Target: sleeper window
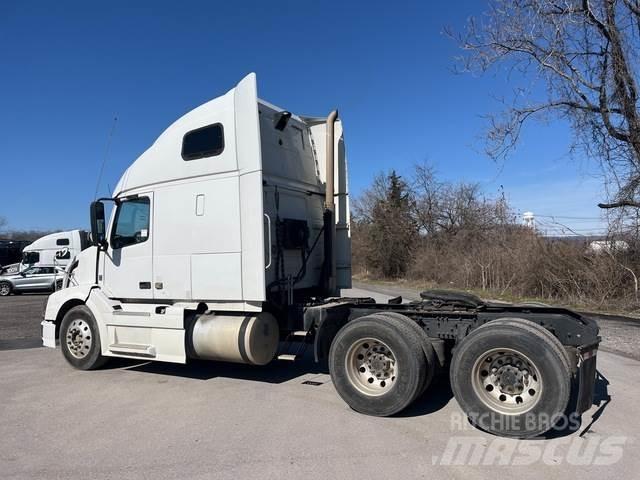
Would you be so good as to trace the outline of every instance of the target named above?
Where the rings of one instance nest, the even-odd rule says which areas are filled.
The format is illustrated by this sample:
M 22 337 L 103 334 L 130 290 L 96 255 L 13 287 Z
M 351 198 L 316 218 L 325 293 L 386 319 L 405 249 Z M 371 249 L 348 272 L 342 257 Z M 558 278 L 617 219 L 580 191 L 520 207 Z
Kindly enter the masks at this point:
M 182 147 L 182 158 L 186 161 L 194 160 L 207 157 L 215 156 L 221 154 L 224 149 L 224 133 L 222 124 L 218 123 L 190 131 L 184 135 Z

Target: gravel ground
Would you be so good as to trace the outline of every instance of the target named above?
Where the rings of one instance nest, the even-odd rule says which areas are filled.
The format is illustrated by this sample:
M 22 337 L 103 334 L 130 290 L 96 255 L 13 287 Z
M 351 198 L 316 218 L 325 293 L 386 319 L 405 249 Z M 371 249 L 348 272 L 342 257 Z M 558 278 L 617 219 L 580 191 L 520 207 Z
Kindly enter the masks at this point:
M 8 350 L 20 348 L 27 348 L 41 346 L 41 328 L 40 323 L 43 317 L 48 294 L 24 294 L 22 295 L 14 295 L 6 297 L 0 297 L 0 350 Z

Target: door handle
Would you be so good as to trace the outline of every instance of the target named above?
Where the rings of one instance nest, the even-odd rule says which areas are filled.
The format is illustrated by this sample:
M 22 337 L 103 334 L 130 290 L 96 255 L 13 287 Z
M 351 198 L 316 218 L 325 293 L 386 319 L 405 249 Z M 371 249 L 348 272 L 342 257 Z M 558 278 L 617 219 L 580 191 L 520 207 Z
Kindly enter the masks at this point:
M 142 289 L 151 289 L 151 282 L 139 282 L 139 288 Z

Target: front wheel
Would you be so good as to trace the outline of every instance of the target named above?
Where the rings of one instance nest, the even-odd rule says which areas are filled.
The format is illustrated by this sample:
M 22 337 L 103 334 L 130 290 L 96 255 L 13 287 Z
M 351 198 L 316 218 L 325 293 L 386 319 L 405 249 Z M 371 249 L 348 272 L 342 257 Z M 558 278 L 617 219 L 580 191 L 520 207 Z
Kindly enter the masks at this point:
M 9 282 L 3 281 L 4 282 L 0 282 L 0 296 L 9 296 L 12 290 L 11 284 Z
M 69 310 L 65 315 L 62 321 L 60 329 L 60 344 L 62 352 L 66 360 L 74 367 L 81 370 L 90 370 L 97 369 L 105 363 L 108 358 L 101 355 L 101 347 L 100 336 L 96 320 L 89 308 L 83 305 L 79 305 Z
M 329 368 L 332 380 L 338 393 L 349 406 L 360 413 L 377 416 L 388 416 L 399 412 L 408 406 L 417 396 L 424 386 L 427 367 L 423 351 L 415 334 L 406 325 L 382 316 L 369 315 L 350 322 L 341 329 L 333 340 L 329 355 Z
M 483 325 L 464 338 L 455 349 L 451 365 L 450 376 L 452 389 L 458 402 L 471 421 L 481 429 L 499 435 L 523 438 L 541 435 L 555 426 L 562 418 L 567 408 L 571 391 L 571 373 L 566 353 L 558 340 L 540 326 L 525 320 L 501 319 Z

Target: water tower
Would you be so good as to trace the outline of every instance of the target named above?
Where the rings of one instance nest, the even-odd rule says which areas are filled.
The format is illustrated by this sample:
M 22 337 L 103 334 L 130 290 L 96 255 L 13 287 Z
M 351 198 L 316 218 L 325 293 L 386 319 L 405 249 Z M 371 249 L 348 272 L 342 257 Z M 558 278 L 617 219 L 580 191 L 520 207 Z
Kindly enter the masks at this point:
M 534 213 L 529 211 L 525 212 L 524 212 L 522 216 L 524 225 L 530 228 L 535 228 L 535 220 Z

